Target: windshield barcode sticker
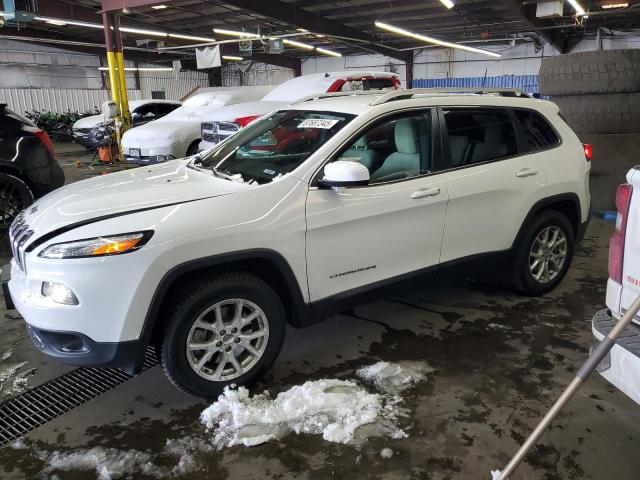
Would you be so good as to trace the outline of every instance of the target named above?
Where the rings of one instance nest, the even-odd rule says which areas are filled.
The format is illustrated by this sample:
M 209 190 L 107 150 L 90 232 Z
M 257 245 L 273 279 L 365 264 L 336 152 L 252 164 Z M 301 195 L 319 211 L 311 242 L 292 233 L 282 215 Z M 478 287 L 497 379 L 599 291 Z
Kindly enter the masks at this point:
M 326 129 L 330 129 L 339 122 L 339 120 L 331 119 L 306 119 L 299 124 L 297 128 L 307 128 Z

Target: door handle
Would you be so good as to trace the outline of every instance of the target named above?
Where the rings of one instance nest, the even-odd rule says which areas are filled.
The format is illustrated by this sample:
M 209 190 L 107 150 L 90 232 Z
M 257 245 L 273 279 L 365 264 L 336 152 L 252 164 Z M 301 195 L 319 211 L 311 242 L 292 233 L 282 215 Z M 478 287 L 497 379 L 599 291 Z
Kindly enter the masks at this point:
M 520 178 L 532 176 L 537 175 L 538 171 L 534 169 L 527 168 L 523 168 L 523 169 L 517 172 L 515 176 Z
M 413 199 L 417 199 L 425 197 L 431 197 L 440 194 L 440 189 L 437 187 L 433 187 L 435 188 L 431 188 L 421 189 L 416 191 L 411 194 L 411 198 Z

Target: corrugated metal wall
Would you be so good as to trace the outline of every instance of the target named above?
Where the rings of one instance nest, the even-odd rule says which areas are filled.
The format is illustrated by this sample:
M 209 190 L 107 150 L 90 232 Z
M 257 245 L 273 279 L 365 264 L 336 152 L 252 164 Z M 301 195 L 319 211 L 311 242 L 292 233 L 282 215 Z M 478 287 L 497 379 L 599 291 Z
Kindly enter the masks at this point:
M 106 90 L 86 89 L 33 89 L 1 88 L 0 93 L 0 103 L 6 103 L 11 110 L 24 114 L 26 112 L 35 110 L 39 111 L 43 110 L 58 113 L 64 113 L 70 110 L 82 113 L 87 112 L 93 112 L 96 106 L 100 109 L 102 103 L 110 98 L 110 92 Z M 141 99 L 140 90 L 128 90 L 129 100 Z
M 209 81 L 207 72 L 195 71 L 181 71 L 177 75 L 172 72 L 140 72 L 140 73 L 140 82 L 141 98 L 151 98 L 151 92 L 161 90 L 165 92 L 165 98 L 169 100 L 180 100 L 190 92 L 199 87 L 208 87 Z
M 539 93 L 538 79 L 538 75 L 504 75 L 506 76 L 486 77 L 466 77 L 419 79 L 414 79 L 412 83 L 412 87 L 417 88 L 435 88 L 458 87 L 482 87 L 505 88 L 517 88 L 530 93 Z
M 262 63 L 242 62 L 227 62 L 222 64 L 222 82 L 224 86 L 243 86 L 266 85 L 277 85 L 294 77 L 294 71 L 291 69 Z

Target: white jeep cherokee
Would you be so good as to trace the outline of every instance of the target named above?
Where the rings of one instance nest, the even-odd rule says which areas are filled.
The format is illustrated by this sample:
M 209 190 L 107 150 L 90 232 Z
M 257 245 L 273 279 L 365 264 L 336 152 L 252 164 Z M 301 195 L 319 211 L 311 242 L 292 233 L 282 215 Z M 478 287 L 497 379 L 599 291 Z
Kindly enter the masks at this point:
M 569 267 L 575 243 L 584 234 L 589 212 L 588 178 L 590 166 L 580 141 L 558 114 L 557 106 L 512 90 L 468 92 L 411 90 L 370 94 L 322 94 L 270 114 L 243 129 L 206 154 L 78 182 L 51 193 L 20 214 L 11 228 L 12 263 L 2 269 L 8 298 L 25 318 L 31 338 L 44 353 L 70 364 L 115 366 L 138 372 L 148 344 L 161 345 L 162 365 L 175 386 L 193 394 L 215 398 L 226 384 L 250 384 L 272 365 L 282 346 L 287 323 L 299 327 L 337 311 L 348 297 L 409 277 L 482 256 L 506 259 L 514 288 L 535 296 L 551 289 L 560 282 Z

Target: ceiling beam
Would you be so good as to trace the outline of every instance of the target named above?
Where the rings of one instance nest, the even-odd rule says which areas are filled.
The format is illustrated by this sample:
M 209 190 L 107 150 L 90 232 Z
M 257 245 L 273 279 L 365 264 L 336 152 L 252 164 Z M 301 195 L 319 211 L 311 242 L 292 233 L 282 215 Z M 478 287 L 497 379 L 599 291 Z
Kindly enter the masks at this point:
M 224 3 L 245 10 L 269 17 L 296 27 L 306 29 L 316 33 L 342 38 L 359 40 L 366 43 L 366 49 L 393 58 L 404 61 L 405 57 L 404 52 L 378 44 L 374 37 L 359 30 L 350 28 L 340 23 L 329 20 L 321 16 L 280 0 L 225 0 Z
M 500 0 L 512 9 L 517 11 L 522 19 L 531 26 L 534 31 L 540 35 L 560 52 L 563 53 L 568 53 L 568 44 L 566 34 L 560 29 L 548 29 L 555 26 L 554 21 L 547 19 L 541 19 L 536 17 L 536 10 L 537 4 L 522 4 L 521 0 Z

